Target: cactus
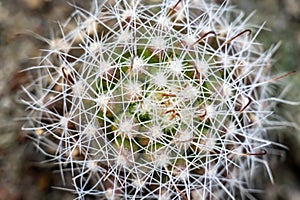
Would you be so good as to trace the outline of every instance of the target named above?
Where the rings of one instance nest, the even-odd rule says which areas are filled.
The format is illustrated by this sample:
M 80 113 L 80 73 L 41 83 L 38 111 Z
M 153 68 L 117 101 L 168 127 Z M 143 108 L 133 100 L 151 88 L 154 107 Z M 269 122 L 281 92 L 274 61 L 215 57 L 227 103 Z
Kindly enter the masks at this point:
M 67 23 L 61 26 L 61 37 L 48 40 L 49 49 L 42 51 L 39 64 L 28 69 L 38 77 L 23 89 L 27 96 L 23 101 L 28 107 L 27 123 L 23 126 L 39 149 L 60 167 L 60 172 L 64 181 L 64 174 L 70 171 L 77 199 L 84 199 L 90 195 L 105 199 L 237 199 L 254 198 L 251 180 L 259 166 L 264 166 L 272 183 L 273 179 L 266 159 L 267 149 L 275 142 L 270 141 L 267 130 L 281 126 L 279 122 L 270 118 L 275 107 L 273 102 L 281 100 L 273 96 L 272 82 L 278 78 L 271 78 L 269 74 L 272 63 L 272 55 L 278 46 L 276 45 L 265 52 L 256 38 L 262 27 L 249 24 L 242 12 L 231 7 L 228 0 L 220 5 L 204 0 L 165 0 L 161 2 L 145 2 L 137 0 L 105 0 L 94 3 L 90 11 L 74 6 L 76 10 Z M 70 29 L 71 22 L 76 24 Z

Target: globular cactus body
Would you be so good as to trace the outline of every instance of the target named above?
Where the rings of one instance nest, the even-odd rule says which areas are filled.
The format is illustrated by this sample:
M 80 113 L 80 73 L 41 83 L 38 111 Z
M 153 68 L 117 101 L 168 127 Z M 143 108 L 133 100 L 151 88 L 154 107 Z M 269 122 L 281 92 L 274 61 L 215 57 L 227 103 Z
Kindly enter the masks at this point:
M 76 22 L 76 27 L 62 34 L 63 37 L 49 42 L 50 48 L 43 52 L 39 66 L 29 68 L 39 76 L 24 90 L 29 98 L 23 101 L 29 106 L 28 122 L 24 129 L 34 133 L 34 138 L 38 147 L 60 165 L 62 175 L 70 170 L 73 177 L 74 190 L 78 195 L 78 199 L 83 199 L 89 194 L 105 199 L 220 199 L 253 198 L 250 179 L 259 165 L 264 165 L 272 179 L 268 165 L 264 159 L 267 146 L 271 144 L 267 137 L 267 129 L 273 124 L 267 120 L 273 108 L 268 101 L 270 93 L 270 80 L 268 76 L 273 49 L 263 52 L 261 45 L 254 41 L 260 28 L 248 25 L 240 12 L 229 6 L 227 0 L 220 6 L 205 0 L 168 0 L 158 3 L 152 2 L 116 0 L 95 2 L 91 11 L 86 11 L 78 7 L 71 19 Z

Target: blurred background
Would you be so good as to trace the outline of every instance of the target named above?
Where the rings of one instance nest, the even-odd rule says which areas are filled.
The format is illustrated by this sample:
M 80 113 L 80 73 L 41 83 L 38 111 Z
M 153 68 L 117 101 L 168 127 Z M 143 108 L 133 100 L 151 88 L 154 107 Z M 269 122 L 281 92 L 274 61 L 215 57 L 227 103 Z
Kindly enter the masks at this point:
M 64 22 L 74 9 L 64 0 L 0 0 L 0 200 L 39 200 L 62 199 L 67 200 L 75 198 L 72 193 L 54 189 L 51 187 L 62 185 L 59 173 L 55 172 L 55 167 L 48 164 L 39 164 L 44 160 L 44 156 L 37 152 L 32 144 L 21 130 L 22 122 L 18 119 L 25 115 L 24 107 L 18 103 L 18 93 L 21 85 L 29 82 L 26 73 L 18 73 L 23 69 L 36 64 L 33 58 L 39 55 L 39 49 L 48 47 L 45 43 L 33 36 L 32 32 L 50 39 L 58 28 L 57 21 Z M 266 49 L 272 44 L 281 41 L 281 47 L 276 54 L 276 64 L 273 68 L 275 75 L 296 70 L 295 74 L 284 78 L 283 85 L 292 85 L 289 93 L 285 95 L 287 99 L 300 101 L 300 0 L 232 0 L 232 4 L 244 10 L 246 14 L 256 11 L 251 21 L 254 25 L 266 22 L 266 26 L 271 31 L 263 31 L 258 40 L 264 43 Z M 288 147 L 288 150 L 281 150 L 280 156 L 276 156 L 271 162 L 275 184 L 264 181 L 265 193 L 258 199 L 271 200 L 300 200 L 300 131 L 289 128 L 280 132 L 279 141 Z M 286 117 L 300 126 L 300 106 L 295 107 L 279 105 L 280 112 L 283 112 Z M 88 7 L 88 3 L 93 1 L 69 0 L 79 6 Z M 221 4 L 223 0 L 215 0 Z

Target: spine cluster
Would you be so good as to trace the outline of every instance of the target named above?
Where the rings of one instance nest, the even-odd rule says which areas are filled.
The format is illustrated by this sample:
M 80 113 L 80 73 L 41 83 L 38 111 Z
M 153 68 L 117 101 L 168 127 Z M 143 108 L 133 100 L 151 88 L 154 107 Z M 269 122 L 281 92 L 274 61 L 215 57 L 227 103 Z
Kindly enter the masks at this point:
M 181 199 L 185 200 L 254 198 L 250 180 L 258 166 L 263 165 L 272 178 L 265 156 L 270 142 L 267 137 L 267 129 L 278 124 L 268 119 L 274 108 L 270 96 L 270 79 L 268 75 L 272 62 L 271 57 L 275 47 L 265 52 L 255 40 L 261 28 L 248 23 L 241 12 L 230 7 L 227 0 L 220 6 L 205 0 L 165 0 L 161 2 L 145 2 L 137 0 L 107 0 L 94 3 L 90 12 L 75 6 L 76 10 L 70 19 L 75 25 L 71 30 L 69 25 L 61 26 L 61 37 L 47 40 L 50 49 L 43 51 L 39 65 L 29 68 L 38 77 L 23 89 L 28 96 L 24 101 L 28 106 L 27 122 L 24 127 L 35 141 L 38 148 L 60 167 L 62 177 L 71 170 L 74 189 L 80 200 L 89 195 L 111 200 L 122 199 Z

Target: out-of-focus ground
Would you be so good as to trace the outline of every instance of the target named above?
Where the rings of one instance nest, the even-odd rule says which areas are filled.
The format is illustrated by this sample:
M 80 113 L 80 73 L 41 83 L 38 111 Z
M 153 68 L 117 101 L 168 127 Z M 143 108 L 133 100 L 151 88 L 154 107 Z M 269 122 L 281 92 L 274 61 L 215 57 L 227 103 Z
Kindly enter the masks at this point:
M 30 58 L 39 56 L 39 49 L 48 46 L 34 36 L 31 32 L 50 38 L 52 30 L 58 30 L 57 21 L 64 21 L 74 9 L 63 0 L 0 0 L 0 200 L 14 200 L 71 199 L 75 197 L 70 193 L 50 188 L 54 185 L 61 185 L 60 174 L 53 172 L 53 168 L 49 164 L 39 165 L 44 157 L 36 151 L 31 142 L 27 140 L 24 133 L 20 130 L 23 122 L 16 120 L 25 115 L 24 107 L 18 104 L 18 93 L 21 84 L 25 83 L 29 80 L 24 73 L 16 73 L 19 71 L 35 64 L 35 60 Z M 274 72 L 278 74 L 295 70 L 296 74 L 285 78 L 285 84 L 292 84 L 290 92 L 284 96 L 288 99 L 294 99 L 300 101 L 300 14 L 300 0 L 232 0 L 232 2 L 249 14 L 254 10 L 257 10 L 252 19 L 253 23 L 261 24 L 266 21 L 266 26 L 272 31 L 264 31 L 258 40 L 266 44 L 266 48 L 274 42 L 281 41 L 282 45 L 276 56 L 277 63 L 274 67 Z M 281 133 L 280 139 L 290 150 L 282 152 L 286 158 L 280 157 L 278 165 L 272 164 L 275 184 L 266 183 L 266 192 L 260 198 L 266 200 L 300 200 L 300 132 L 293 129 L 287 129 Z M 300 107 L 286 107 L 281 108 L 289 118 L 299 125 L 300 119 Z M 71 1 L 80 5 L 91 1 Z

